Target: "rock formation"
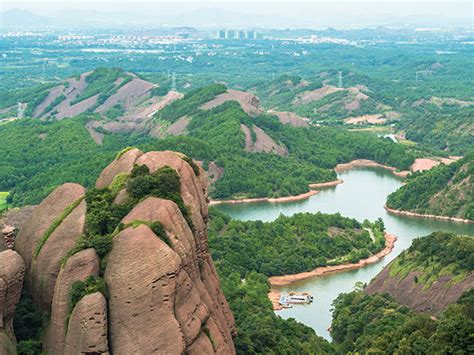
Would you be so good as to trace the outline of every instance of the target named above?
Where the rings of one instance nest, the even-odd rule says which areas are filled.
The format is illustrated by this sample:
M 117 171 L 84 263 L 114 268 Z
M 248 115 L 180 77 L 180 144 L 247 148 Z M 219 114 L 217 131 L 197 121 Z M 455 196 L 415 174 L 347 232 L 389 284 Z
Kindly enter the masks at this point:
M 25 269 L 24 263 L 19 254 L 11 250 L 0 251 L 0 354 L 16 354 L 16 341 L 13 330 L 13 318 L 16 306 L 20 299 Z
M 16 352 L 11 322 L 14 306 L 20 297 L 23 275 L 26 269 L 26 284 L 37 308 L 50 316 L 43 341 L 43 349 L 46 354 L 213 354 L 235 354 L 232 338 L 235 333 L 234 319 L 222 291 L 207 245 L 207 179 L 203 170 L 182 154 L 168 151 L 143 153 L 135 148 L 121 153 L 100 175 L 95 186 L 102 189 L 113 183 L 117 175 L 128 176 L 135 165 L 147 165 L 151 174 L 166 166 L 175 170 L 180 179 L 180 194 L 185 207 L 179 207 L 174 201 L 151 196 L 140 200 L 136 200 L 113 234 L 102 237 L 112 239 L 111 249 L 107 256 L 82 244 L 83 235 L 88 235 L 86 191 L 81 185 L 67 183 L 57 188 L 36 208 L 22 227 L 15 243 L 15 251 L 8 250 L 0 253 L 0 265 L 5 262 L 1 257 L 15 258 L 15 268 L 0 269 L 0 301 L 9 298 L 2 312 L 3 316 L 0 341 L 7 354 Z M 125 204 L 131 201 L 127 190 L 123 188 L 114 197 L 114 204 Z M 163 229 L 152 229 L 157 225 Z M 184 217 L 183 208 L 188 211 Z
M 50 320 L 44 341 L 45 347 L 50 353 L 59 354 L 63 353 L 66 339 L 66 331 L 69 338 L 71 333 L 66 329 L 68 316 L 70 292 L 72 285 L 78 280 L 83 281 L 89 276 L 99 276 L 99 259 L 94 249 L 90 248 L 79 252 L 69 258 L 63 268 L 62 268 L 56 281 L 52 303 Z M 77 331 L 73 325 L 78 326 L 71 316 L 69 330 Z M 71 347 L 74 343 L 70 337 L 69 341 Z

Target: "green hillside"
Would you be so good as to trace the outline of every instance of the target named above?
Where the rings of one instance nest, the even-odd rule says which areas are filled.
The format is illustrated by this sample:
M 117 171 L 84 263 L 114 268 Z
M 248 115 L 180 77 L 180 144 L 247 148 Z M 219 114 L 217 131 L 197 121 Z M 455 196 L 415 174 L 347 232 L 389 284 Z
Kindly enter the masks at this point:
M 436 232 L 425 237 L 415 239 L 410 247 L 400 255 L 375 277 L 364 290 L 359 285 L 355 291 L 345 294 L 340 294 L 333 304 L 334 310 L 331 331 L 335 346 L 343 353 L 379 354 L 471 354 L 474 350 L 472 336 L 474 329 L 474 290 L 472 286 L 472 277 L 474 269 L 474 238 L 466 236 L 460 236 L 450 233 Z M 435 310 L 436 317 L 429 315 Z
M 387 203 L 388 207 L 405 211 L 409 211 L 424 214 L 430 214 L 470 219 L 474 219 L 474 194 L 472 177 L 474 173 L 474 152 L 471 152 L 462 159 L 449 165 L 442 164 L 428 171 L 413 174 L 402 187 L 395 192 L 388 196 Z

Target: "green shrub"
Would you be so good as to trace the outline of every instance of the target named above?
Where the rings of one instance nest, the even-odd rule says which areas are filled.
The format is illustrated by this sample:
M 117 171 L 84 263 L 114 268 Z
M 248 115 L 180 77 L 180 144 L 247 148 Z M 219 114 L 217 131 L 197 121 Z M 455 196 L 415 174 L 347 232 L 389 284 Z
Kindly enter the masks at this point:
M 74 308 L 79 301 L 85 296 L 96 292 L 100 292 L 106 298 L 108 298 L 108 292 L 106 284 L 103 278 L 91 275 L 84 281 L 78 281 L 74 282 L 71 288 L 69 296 L 69 305 L 68 312 L 70 316 Z

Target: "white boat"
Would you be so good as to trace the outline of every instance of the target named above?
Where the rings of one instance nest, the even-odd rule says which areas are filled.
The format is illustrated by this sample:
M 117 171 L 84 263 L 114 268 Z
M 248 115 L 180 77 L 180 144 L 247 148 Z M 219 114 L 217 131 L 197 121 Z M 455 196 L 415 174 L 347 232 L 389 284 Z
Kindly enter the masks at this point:
M 307 292 L 299 293 L 294 292 L 290 292 L 290 293 L 281 295 L 280 298 L 279 302 L 282 306 L 290 304 L 308 304 L 313 302 L 313 296 Z

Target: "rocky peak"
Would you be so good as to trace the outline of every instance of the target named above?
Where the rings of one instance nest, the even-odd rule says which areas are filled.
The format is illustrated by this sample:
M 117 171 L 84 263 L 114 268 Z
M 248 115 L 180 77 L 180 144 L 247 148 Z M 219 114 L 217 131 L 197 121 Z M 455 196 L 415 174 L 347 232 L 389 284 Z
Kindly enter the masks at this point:
M 120 154 L 99 176 L 95 188 L 88 192 L 78 184 L 64 184 L 51 193 L 34 211 L 19 233 L 15 248 L 25 261 L 28 287 L 37 307 L 51 316 L 43 342 L 44 351 L 51 354 L 88 353 L 106 353 L 231 354 L 235 353 L 232 337 L 235 332 L 234 319 L 222 291 L 207 245 L 207 204 L 205 171 L 184 155 L 169 151 L 144 153 L 137 149 L 128 149 Z M 154 185 L 155 190 L 145 193 L 139 180 Z M 134 182 L 136 190 L 130 189 Z

